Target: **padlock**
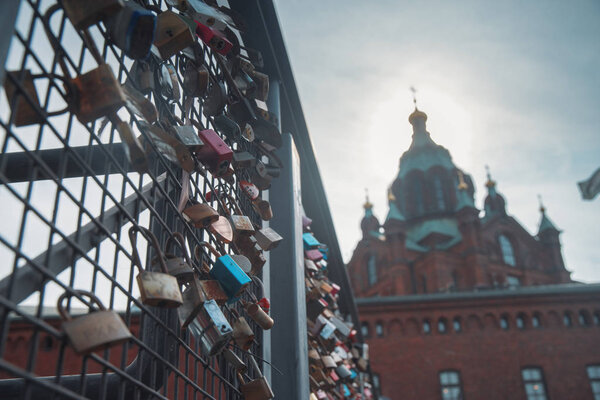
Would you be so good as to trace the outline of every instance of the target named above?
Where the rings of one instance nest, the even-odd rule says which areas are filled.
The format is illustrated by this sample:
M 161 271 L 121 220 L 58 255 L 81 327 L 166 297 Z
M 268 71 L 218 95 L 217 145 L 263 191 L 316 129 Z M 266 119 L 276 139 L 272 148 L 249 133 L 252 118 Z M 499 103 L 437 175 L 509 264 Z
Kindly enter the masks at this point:
M 183 303 L 177 310 L 181 328 L 186 328 L 191 323 L 201 310 L 204 303 L 208 299 L 198 278 L 194 275 L 192 278 L 184 281 L 180 281 L 184 287 L 182 293 Z
M 259 377 L 246 383 L 241 373 L 237 372 L 238 379 L 240 384 L 240 390 L 245 400 L 268 400 L 274 398 L 274 395 L 268 382 L 262 373 L 252 355 L 249 356 L 250 363 L 255 370 Z
M 167 1 L 179 9 L 205 25 L 215 29 L 222 30 L 228 27 L 238 25 L 231 17 L 231 10 L 220 6 L 218 10 L 210 5 L 198 0 L 169 0 Z M 224 13 L 225 9 L 229 13 Z
M 325 400 L 329 399 L 326 393 L 322 390 L 318 390 L 317 393 L 317 399 L 320 400 Z
M 237 87 L 243 94 L 248 95 L 249 93 L 253 93 L 256 89 L 256 85 L 250 76 L 245 71 L 239 70 L 236 74 L 232 74 L 234 82 Z
M 133 84 L 141 93 L 147 94 L 155 89 L 155 83 L 154 72 L 148 62 L 143 60 L 136 60 L 133 64 L 130 71 L 130 76 L 133 82 Z
M 327 377 L 323 370 L 319 367 L 313 364 L 312 364 L 310 365 L 309 366 L 309 372 L 312 377 L 318 382 L 321 384 L 327 380 Z
M 262 220 L 267 221 L 268 221 L 273 218 L 273 214 L 270 203 L 267 201 L 260 198 L 256 198 L 258 199 L 252 201 L 252 205 L 256 212 L 258 213 Z
M 308 354 L 309 361 L 312 363 L 317 364 L 318 367 L 321 363 L 321 357 L 316 349 L 312 348 L 314 349 L 309 349 Z
M 240 357 L 237 356 L 232 350 L 227 348 L 228 349 L 224 349 L 222 353 L 224 357 L 230 364 L 236 372 L 238 371 L 244 374 L 247 370 L 247 366 Z M 235 332 L 235 327 L 234 330 Z
M 146 228 L 133 225 L 128 232 L 132 247 L 132 257 L 134 265 L 138 268 L 140 272 L 137 276 L 138 285 L 143 303 L 150 306 L 172 308 L 179 307 L 183 302 L 182 295 L 176 278 L 169 274 L 158 241 L 152 232 Z M 156 251 L 162 272 L 158 272 L 144 271 L 140 259 L 137 248 L 137 232 L 142 233 L 149 241 Z
M 314 321 L 320 314 L 328 305 L 323 299 L 318 299 L 312 300 L 312 299 L 307 302 L 306 310 L 307 308 L 307 316 L 309 319 Z
M 152 102 L 133 86 L 134 85 L 130 81 L 120 85 L 126 99 L 126 106 L 130 112 L 150 123 L 155 123 L 158 119 L 158 112 L 153 102 Z
M 195 31 L 199 38 L 212 49 L 216 52 L 222 55 L 227 55 L 232 49 L 233 45 L 222 33 L 217 30 L 203 24 L 195 20 L 196 26 Z
M 306 250 L 317 248 L 320 244 L 320 242 L 314 237 L 312 233 L 303 233 L 302 238 L 303 238 L 304 248 Z
M 252 182 L 261 190 L 265 190 L 269 189 L 271 185 L 272 177 L 267 172 L 265 164 L 261 161 L 257 159 L 255 166 L 250 172 Z
M 330 293 L 331 295 L 335 295 L 338 294 L 341 289 L 340 286 L 335 283 L 331 282 L 331 288 L 332 288 Z
M 309 398 L 309 400 L 318 400 L 318 398 L 315 394 L 311 392 Z
M 210 205 L 206 204 L 199 203 L 195 203 L 190 206 L 186 207 L 183 211 L 184 219 L 189 222 L 190 222 L 197 228 L 208 228 L 211 224 L 219 219 L 219 215 L 217 211 L 213 209 Z
M 219 305 L 223 305 L 227 302 L 228 298 L 227 294 L 224 291 L 220 283 L 216 280 L 201 280 L 200 283 L 203 293 L 205 293 L 206 297 L 213 300 Z
M 345 364 L 340 364 L 342 365 L 337 366 L 335 370 L 337 374 L 340 378 L 344 380 L 350 378 L 352 374 L 350 370 L 347 368 Z
M 335 385 L 340 379 L 338 375 L 335 370 L 331 370 L 328 375 L 333 381 Z
M 209 74 L 208 70 L 204 65 L 196 66 L 196 63 L 192 62 L 188 62 L 184 72 L 183 86 L 183 90 L 186 95 L 193 97 L 200 97 L 205 95 L 208 89 L 209 79 Z
M 62 328 L 75 352 L 80 355 L 84 355 L 126 342 L 134 336 L 131 333 L 119 315 L 114 310 L 107 310 L 98 298 L 91 292 L 80 290 L 74 291 L 81 296 L 89 297 L 100 309 L 100 311 L 95 311 L 85 315 L 72 319 L 65 309 L 63 303 L 67 299 L 75 295 L 65 292 L 58 298 L 57 305 L 57 309 L 59 314 L 63 320 Z
M 278 246 L 283 239 L 274 229 L 269 227 L 258 230 L 254 235 L 260 247 L 265 251 L 269 251 Z
M 231 257 L 242 270 L 243 271 L 247 274 L 251 274 L 252 272 L 252 263 L 249 258 L 244 255 L 240 254 L 231 254 Z
M 335 325 L 334 325 L 327 319 L 325 319 L 325 323 L 322 328 L 319 334 L 324 339 L 331 339 L 335 331 Z
M 265 74 L 255 70 L 248 73 L 256 85 L 256 90 L 255 88 L 254 94 L 255 98 L 264 102 L 266 102 L 268 97 L 269 89 L 269 77 Z
M 179 282 L 184 282 L 192 279 L 195 275 L 192 264 L 186 249 L 185 240 L 182 234 L 178 232 L 174 232 L 168 239 L 165 248 L 166 267 L 169 274 L 175 276 Z M 175 241 L 179 243 L 185 257 L 178 257 L 173 253 L 172 248 Z M 152 270 L 156 271 L 160 270 L 160 261 L 155 257 L 152 261 Z
M 92 2 L 83 2 L 80 0 L 62 0 L 61 3 L 66 15 L 77 30 L 83 30 L 109 17 L 122 10 L 123 4 L 121 0 L 96 0 Z
M 143 132 L 145 133 L 155 146 L 157 151 L 170 161 L 177 164 L 186 171 L 190 172 L 194 170 L 195 164 L 190 152 L 185 145 L 172 135 L 168 134 L 162 127 L 166 124 L 152 125 L 143 120 L 139 120 L 138 125 Z M 152 149 L 150 142 L 146 142 L 147 150 L 149 153 Z
M 215 128 L 223 135 L 228 138 L 232 141 L 236 142 L 240 139 L 241 133 L 240 128 L 237 123 L 223 114 L 218 115 L 214 116 L 213 120 Z
M 360 357 L 356 363 L 356 364 L 358 368 L 361 372 L 367 372 L 368 370 L 368 363 L 365 359 L 361 357 L 361 359 Z
M 319 261 L 323 259 L 323 255 L 319 249 L 313 249 L 309 250 L 305 250 L 305 257 L 315 262 Z
M 187 147 L 190 152 L 196 152 L 200 150 L 204 144 L 198 135 L 193 127 L 189 125 L 185 125 L 181 126 L 174 126 L 173 130 L 175 137 Z
M 157 71 L 155 78 L 156 80 L 156 86 L 159 90 L 162 97 L 166 99 L 170 103 L 174 102 L 178 102 L 181 96 L 181 93 L 178 80 L 176 71 L 174 67 L 170 64 L 163 63 Z
M 196 319 L 202 328 L 201 336 L 206 340 L 209 350 L 209 355 L 213 356 L 220 353 L 227 345 L 231 337 L 233 330 L 231 326 L 214 299 L 204 302 Z
M 207 129 L 199 132 L 199 136 L 203 142 L 204 145 L 200 151 L 196 152 L 197 158 L 208 168 L 210 172 L 217 176 L 223 174 L 228 168 L 232 159 L 233 153 L 231 149 L 219 136 L 214 130 Z
M 110 17 L 106 19 L 105 24 L 107 28 L 111 41 L 125 53 L 129 57 L 133 59 L 144 59 L 149 55 L 154 39 L 154 34 L 156 26 L 156 15 L 132 1 L 127 1 L 124 8 Z
M 351 334 L 352 327 L 347 325 L 345 322 L 334 316 L 334 317 L 330 318 L 331 323 L 334 325 L 339 333 L 344 336 L 347 337 Z
M 229 219 L 234 230 L 234 236 L 236 237 L 249 235 L 254 233 L 255 231 L 253 224 L 249 217 L 243 214 L 235 198 L 230 194 L 232 193 L 227 193 L 227 198 L 231 211 L 228 211 L 229 215 Z
M 255 166 L 257 161 L 256 157 L 248 152 L 244 151 L 238 151 L 233 153 L 232 164 L 236 170 L 253 168 Z
M 211 223 L 209 227 L 209 231 L 215 235 L 217 239 L 224 243 L 232 243 L 234 235 L 234 230 L 230 222 L 227 218 L 223 216 L 219 216 L 216 222 Z
M 178 15 L 171 11 L 167 10 L 159 14 L 157 19 L 154 43 L 158 50 L 162 59 L 166 60 L 194 43 L 194 38 L 187 23 Z
M 314 262 L 314 261 L 307 259 L 305 259 L 304 262 L 305 267 L 307 271 L 316 272 L 320 271 Z
M 14 96 L 19 96 L 14 108 L 12 110 L 14 115 L 14 124 L 18 127 L 36 124 L 40 124 L 45 122 L 44 115 L 35 111 L 35 109 L 24 96 L 19 94 L 17 87 L 8 76 L 9 75 L 17 82 L 20 71 L 6 71 L 7 77 L 5 80 L 4 86 L 9 104 L 12 104 Z M 41 76 L 33 76 L 30 70 L 25 70 L 23 73 L 23 78 L 22 85 L 24 90 L 38 108 L 41 108 L 34 83 L 34 79 Z
M 337 366 L 336 362 L 333 359 L 330 355 L 325 355 L 321 357 L 321 360 L 325 368 L 332 369 L 336 368 Z
M 219 81 L 212 79 L 209 85 L 208 92 L 203 102 L 202 106 L 202 110 L 203 114 L 207 117 L 215 116 L 221 114 L 227 104 L 227 94 L 226 89 L 223 83 Z
M 331 285 L 328 283 L 324 281 L 322 281 L 319 288 L 324 293 L 329 294 L 332 290 L 333 289 Z
M 251 318 L 264 330 L 270 330 L 274 324 L 274 320 L 267 314 L 264 311 L 258 304 L 249 302 L 244 305 L 246 311 Z
M 245 318 L 239 315 L 236 310 L 231 310 L 235 317 L 235 319 L 233 322 L 233 330 L 232 337 L 237 346 L 247 351 L 251 346 L 254 341 L 255 337 L 254 333 Z
M 249 197 L 250 200 L 254 201 L 258 199 L 260 194 L 260 192 L 256 186 L 250 182 L 243 180 L 239 181 L 239 185 L 242 191 L 245 195 Z
M 118 111 L 125 104 L 126 99 L 121 87 L 108 64 L 101 64 L 100 66 L 88 72 L 68 81 L 67 88 L 70 98 L 71 108 L 81 123 L 85 124 Z
M 206 248 L 214 255 L 216 259 L 210 271 L 210 276 L 219 281 L 225 292 L 229 298 L 229 302 L 235 302 L 240 294 L 244 291 L 251 281 L 247 274 L 246 274 L 228 254 L 221 256 L 212 245 L 206 242 L 201 242 L 200 246 Z

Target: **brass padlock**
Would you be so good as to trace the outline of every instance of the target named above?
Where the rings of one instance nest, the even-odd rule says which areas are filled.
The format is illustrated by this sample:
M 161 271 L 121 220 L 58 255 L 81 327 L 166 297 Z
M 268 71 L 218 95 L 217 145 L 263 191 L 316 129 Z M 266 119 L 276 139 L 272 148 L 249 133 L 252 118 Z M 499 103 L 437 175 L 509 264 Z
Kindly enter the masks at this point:
M 254 332 L 252 330 L 245 318 L 240 316 L 237 311 L 232 309 L 231 311 L 236 318 L 233 322 L 233 331 L 232 336 L 237 346 L 245 350 L 248 350 L 252 344 L 255 338 Z
M 101 64 L 100 66 L 88 72 L 68 81 L 67 88 L 71 102 L 71 106 L 79 121 L 85 124 L 118 111 L 125 104 L 126 99 L 120 85 L 108 64 Z
M 247 216 L 243 214 L 235 198 L 229 193 L 227 193 L 228 202 L 231 209 L 229 213 L 229 218 L 232 226 L 234 230 L 234 235 L 235 237 L 248 235 L 254 233 L 254 227 L 251 220 Z
M 269 251 L 278 246 L 283 239 L 276 231 L 269 227 L 258 230 L 254 235 L 260 247 L 265 251 Z
M 211 224 L 219 219 L 219 215 L 217 211 L 213 209 L 210 205 L 197 203 L 188 207 L 183 210 L 183 214 L 185 219 L 190 222 L 197 228 L 207 228 Z
M 124 2 L 125 7 L 110 17 L 106 19 L 105 24 L 111 41 L 125 53 L 129 57 L 133 59 L 144 59 L 149 55 L 153 42 L 156 25 L 156 15 L 148 10 L 132 1 Z
M 269 202 L 260 198 L 255 199 L 257 200 L 252 201 L 253 208 L 254 208 L 257 213 L 258 213 L 262 220 L 267 221 L 268 221 L 273 218 L 273 213 Z
M 274 324 L 274 320 L 267 314 L 264 311 L 259 305 L 253 302 L 249 302 L 245 304 L 245 309 L 248 314 L 262 329 L 266 330 L 270 330 Z
M 65 292 L 58 298 L 57 305 L 57 309 L 63 321 L 62 328 L 76 353 L 80 355 L 84 355 L 113 346 L 123 343 L 132 338 L 133 336 L 121 318 L 115 311 L 106 309 L 98 298 L 91 292 L 80 290 L 74 292 L 81 296 L 89 297 L 92 303 L 96 303 L 100 310 L 72 319 L 65 309 L 63 304 L 66 299 L 74 296 L 74 294 Z
M 249 356 L 250 363 L 256 371 L 259 377 L 246 383 L 241 373 L 237 372 L 238 379 L 240 383 L 240 389 L 245 400 L 268 400 L 274 398 L 274 395 L 268 382 L 262 373 L 253 357 Z
M 223 216 L 219 216 L 219 218 L 215 222 L 211 223 L 209 227 L 209 231 L 215 235 L 220 242 L 228 243 L 232 243 L 234 235 L 234 231 L 232 226 L 230 222 L 227 218 Z
M 83 30 L 93 25 L 122 10 L 123 4 L 121 0 L 96 0 L 92 2 L 86 2 L 79 0 L 62 0 L 61 3 L 66 15 L 77 30 Z
M 7 71 L 4 86 L 9 104 L 12 104 L 14 97 L 19 96 L 13 109 L 14 119 L 14 124 L 18 127 L 36 124 L 40 124 L 45 122 L 44 115 L 35 111 L 35 109 L 24 96 L 20 94 L 16 86 L 8 76 L 17 81 L 20 71 Z M 41 108 L 34 83 L 35 78 L 40 77 L 39 75 L 33 76 L 30 70 L 24 70 L 22 85 L 24 90 L 38 108 Z
M 158 48 L 161 58 L 165 60 L 171 57 L 187 47 L 193 45 L 194 38 L 188 24 L 179 16 L 170 10 L 166 10 L 158 15 L 155 33 L 154 45 Z
M 133 225 L 128 232 L 132 247 L 132 257 L 134 265 L 138 268 L 140 272 L 137 276 L 138 285 L 143 303 L 150 306 L 172 308 L 179 307 L 183 302 L 182 295 L 176 278 L 169 274 L 158 241 L 152 232 L 146 228 Z M 137 249 L 137 232 L 142 233 L 156 251 L 162 272 L 158 272 L 144 271 Z

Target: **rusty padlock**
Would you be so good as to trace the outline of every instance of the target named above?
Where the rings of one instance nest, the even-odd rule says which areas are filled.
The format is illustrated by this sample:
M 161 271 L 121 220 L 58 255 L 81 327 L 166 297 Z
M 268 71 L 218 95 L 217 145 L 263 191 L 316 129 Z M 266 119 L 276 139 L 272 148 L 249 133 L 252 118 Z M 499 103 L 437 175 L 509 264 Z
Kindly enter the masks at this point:
M 19 96 L 12 111 L 15 115 L 13 119 L 15 126 L 19 127 L 36 124 L 40 124 L 45 122 L 44 114 L 38 113 L 32 105 L 20 92 L 13 80 L 18 82 L 18 76 L 21 71 L 7 71 L 4 86 L 9 105 L 12 105 L 14 97 Z M 30 70 L 24 70 L 21 84 L 25 93 L 29 96 L 37 108 L 41 108 L 35 86 L 34 79 L 41 77 L 41 75 L 32 75 Z M 61 110 L 59 113 L 65 112 Z
M 232 336 L 237 346 L 247 351 L 250 347 L 255 339 L 255 335 L 245 318 L 240 316 L 236 310 L 232 309 L 231 311 L 235 318 L 232 324 L 233 328 Z
M 268 221 L 273 218 L 273 214 L 270 203 L 267 201 L 260 198 L 256 198 L 258 199 L 252 201 L 253 208 L 254 208 L 257 213 L 258 213 L 262 220 L 267 221 Z
M 210 205 L 198 203 L 197 202 L 187 207 L 183 210 L 184 219 L 189 222 L 190 222 L 197 228 L 208 228 L 211 224 L 219 219 L 219 215 L 217 211 L 213 209 Z
M 187 47 L 193 45 L 194 38 L 188 25 L 180 16 L 169 10 L 167 10 L 158 15 L 154 41 L 154 45 L 158 48 L 159 53 L 162 59 L 165 60 L 171 57 Z
M 128 232 L 132 247 L 132 255 L 133 263 L 140 271 L 136 278 L 143 303 L 150 306 L 172 308 L 179 307 L 183 302 L 182 295 L 176 278 L 168 273 L 167 267 L 161 250 L 158 241 L 152 232 L 146 228 L 133 225 Z M 137 248 L 136 232 L 140 232 L 149 241 L 156 251 L 160 266 L 162 272 L 145 271 L 142 267 L 142 265 Z
M 243 214 L 235 198 L 230 194 L 232 193 L 227 193 L 227 197 L 229 206 L 231 210 L 227 210 L 229 214 L 229 218 L 232 226 L 234 230 L 234 236 L 237 237 L 241 235 L 249 235 L 255 232 L 252 222 L 249 217 Z
M 264 377 L 253 356 L 249 356 L 250 363 L 255 370 L 259 377 L 246 383 L 241 373 L 237 372 L 238 379 L 240 383 L 240 389 L 245 400 L 268 400 L 274 398 L 274 394 L 266 378 Z
M 58 298 L 57 305 L 57 309 L 63 321 L 62 328 L 76 353 L 80 355 L 84 355 L 113 346 L 123 343 L 132 338 L 133 336 L 119 315 L 114 310 L 107 310 L 98 298 L 91 292 L 80 290 L 74 291 L 81 296 L 89 297 L 100 309 L 100 311 L 96 311 L 73 319 L 65 309 L 63 303 L 67 299 L 75 295 L 65 292 Z
M 227 294 L 225 293 L 220 284 L 217 280 L 201 280 L 200 284 L 204 293 L 205 293 L 207 298 L 214 300 L 219 305 L 223 305 L 227 302 L 228 298 Z

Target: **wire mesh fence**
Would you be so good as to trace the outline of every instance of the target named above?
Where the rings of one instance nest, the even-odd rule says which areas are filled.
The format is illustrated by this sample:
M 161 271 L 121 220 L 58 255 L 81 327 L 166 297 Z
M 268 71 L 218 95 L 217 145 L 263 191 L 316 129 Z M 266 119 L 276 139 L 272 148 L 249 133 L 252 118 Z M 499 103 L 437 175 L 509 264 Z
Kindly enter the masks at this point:
M 132 227 L 146 228 L 157 237 L 162 252 L 175 231 L 183 234 L 188 251 L 206 240 L 222 254 L 231 253 L 233 247 L 205 229 L 197 229 L 181 212 L 180 195 L 189 181 L 189 199 L 212 205 L 222 215 L 227 215 L 232 201 L 219 194 L 229 193 L 256 227 L 261 227 L 261 219 L 250 199 L 243 194 L 238 182 L 249 179 L 247 170 L 236 170 L 234 175 L 217 177 L 197 162 L 190 177 L 144 126 L 145 111 L 122 106 L 114 115 L 127 123 L 148 154 L 147 173 L 137 172 L 114 118 L 83 123 L 74 110 L 73 96 L 66 81 L 98 68 L 100 61 L 109 65 L 121 86 L 137 78 L 132 74 L 136 66 L 113 41 L 103 23 L 89 27 L 89 36 L 76 29 L 55 1 L 26 0 L 21 3 L 8 58 L 0 112 L 0 140 L 2 144 L 0 159 L 0 259 L 0 392 L 3 398 L 194 399 L 220 399 L 241 398 L 236 369 L 222 354 L 210 356 L 206 336 L 198 320 L 182 330 L 176 310 L 145 305 L 136 282 L 137 273 L 128 233 Z M 81 356 L 74 351 L 61 328 L 63 319 L 57 311 L 57 300 L 63 292 L 72 296 L 67 302 L 67 311 L 76 318 L 98 307 L 78 290 L 94 293 L 106 308 L 117 311 L 133 336 L 122 344 Z M 174 87 L 152 91 L 145 97 L 155 106 L 160 123 L 215 130 L 234 151 L 246 151 L 259 159 L 262 150 L 215 116 L 202 113 L 206 98 L 177 93 Z M 174 73 L 181 89 L 189 61 L 203 64 L 210 74 L 210 85 L 222 85 L 226 92 L 232 92 L 225 59 L 197 39 L 194 52 L 181 52 L 164 60 L 152 59 L 151 70 Z M 249 354 L 261 355 L 262 329 L 250 319 L 249 324 L 256 335 L 248 353 L 233 344 L 230 350 L 251 366 Z M 152 266 L 159 254 L 139 233 L 136 245 L 144 266 Z M 206 264 L 212 265 L 217 258 L 204 250 L 191 261 L 199 279 L 208 279 Z M 253 283 L 241 298 L 250 302 L 261 297 L 260 285 Z M 159 15 L 172 7 L 163 2 L 149 2 L 145 8 Z M 221 307 L 230 320 L 242 311 L 241 302 Z M 258 376 L 259 372 L 249 367 L 246 378 Z M 102 93 L 84 92 L 94 102 Z M 181 246 L 173 246 L 175 255 L 182 257 Z M 163 84 L 164 75 L 155 79 L 157 85 Z M 23 125 L 22 117 L 37 123 Z

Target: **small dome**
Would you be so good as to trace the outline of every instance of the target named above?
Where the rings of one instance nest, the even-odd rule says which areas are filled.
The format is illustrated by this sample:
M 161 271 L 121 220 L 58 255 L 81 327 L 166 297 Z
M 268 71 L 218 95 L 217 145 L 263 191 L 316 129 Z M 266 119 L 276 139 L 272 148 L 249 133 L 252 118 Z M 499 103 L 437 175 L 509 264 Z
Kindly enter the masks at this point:
M 409 119 L 409 123 L 414 124 L 419 119 L 424 119 L 422 120 L 427 121 L 427 115 L 423 112 L 415 108 L 414 112 L 410 114 Z

